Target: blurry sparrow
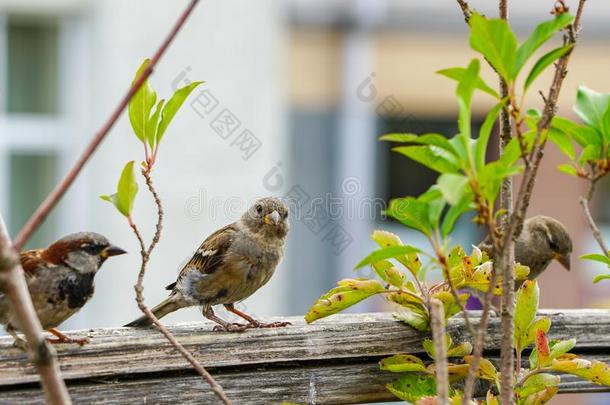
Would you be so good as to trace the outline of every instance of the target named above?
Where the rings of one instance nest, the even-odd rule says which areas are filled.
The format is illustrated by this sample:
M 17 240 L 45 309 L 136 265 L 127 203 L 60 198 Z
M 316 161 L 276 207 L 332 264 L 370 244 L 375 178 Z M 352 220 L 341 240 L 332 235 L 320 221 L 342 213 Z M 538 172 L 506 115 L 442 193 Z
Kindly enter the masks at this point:
M 179 309 L 194 306 L 202 306 L 202 312 L 205 317 L 217 323 L 215 330 L 242 331 L 248 328 L 281 327 L 288 325 L 288 322 L 262 323 L 235 308 L 234 303 L 244 300 L 250 296 L 269 281 L 282 257 L 285 238 L 288 231 L 288 210 L 285 204 L 278 199 L 270 197 L 258 200 L 239 220 L 216 231 L 205 240 L 181 271 L 176 282 L 169 285 L 166 289 L 171 290 L 170 296 L 152 310 L 156 317 L 160 318 Z M 249 324 L 229 323 L 215 315 L 211 306 L 223 304 L 227 310 L 246 320 Z M 152 323 L 144 316 L 124 326 L 146 326 Z
M 43 328 L 57 337 L 48 341 L 52 343 L 75 343 L 82 344 L 87 343 L 87 339 L 71 339 L 64 335 L 55 328 L 82 308 L 92 296 L 94 291 L 94 277 L 101 266 L 108 257 L 126 253 L 125 251 L 113 245 L 103 236 L 95 233 L 87 232 L 82 232 L 69 235 L 57 241 L 45 249 L 41 249 L 25 251 L 20 254 L 21 263 L 34 306 Z M 6 331 L 14 337 L 16 346 L 24 347 L 25 342 L 17 336 L 16 332 L 20 327 L 19 322 L 10 311 L 8 301 L 4 294 L 0 294 L 0 323 L 6 326 Z
M 569 233 L 563 224 L 553 218 L 546 216 L 538 215 L 525 220 L 522 232 L 515 242 L 515 262 L 529 267 L 530 271 L 528 278 L 532 280 L 537 278 L 548 266 L 552 260 L 557 260 L 565 269 L 570 270 L 570 257 L 572 250 L 572 242 Z M 488 238 L 487 238 L 479 244 L 479 248 L 491 254 L 492 248 Z

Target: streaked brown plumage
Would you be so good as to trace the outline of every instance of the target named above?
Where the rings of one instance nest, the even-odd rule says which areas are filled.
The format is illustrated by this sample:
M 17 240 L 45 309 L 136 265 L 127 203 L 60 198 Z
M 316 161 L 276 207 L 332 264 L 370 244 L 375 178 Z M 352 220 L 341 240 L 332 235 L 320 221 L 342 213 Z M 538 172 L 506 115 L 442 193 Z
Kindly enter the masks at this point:
M 572 252 L 572 242 L 568 231 L 562 223 L 551 217 L 540 215 L 526 219 L 524 223 L 523 229 L 519 237 L 515 242 L 515 261 L 530 268 L 529 279 L 536 279 L 548 266 L 552 260 L 557 260 L 565 269 L 570 270 L 570 256 Z M 479 244 L 479 248 L 491 255 L 492 250 L 488 237 L 484 241 Z
M 278 199 L 269 197 L 258 200 L 239 220 L 216 231 L 205 240 L 181 271 L 176 281 L 166 288 L 171 291 L 170 296 L 152 310 L 156 317 L 160 318 L 179 309 L 194 306 L 202 306 L 202 312 L 205 317 L 217 323 L 216 330 L 239 331 L 255 327 L 274 327 L 287 326 L 286 322 L 264 324 L 234 308 L 234 303 L 244 300 L 269 281 L 282 257 L 285 238 L 288 231 L 288 210 L 285 204 Z M 229 310 L 249 322 L 246 325 L 226 322 L 214 314 L 212 307 L 222 304 Z M 147 326 L 151 323 L 146 315 L 124 326 Z
M 126 253 L 125 251 L 111 244 L 104 236 L 89 232 L 82 232 L 69 235 L 57 241 L 45 249 L 41 249 L 25 251 L 20 254 L 21 263 L 34 306 L 43 328 L 57 337 L 57 339 L 50 339 L 51 343 L 86 343 L 86 339 L 71 339 L 62 334 L 55 328 L 77 312 L 87 303 L 94 293 L 94 278 L 98 270 L 108 257 Z M 16 345 L 24 346 L 23 340 L 17 336 L 16 331 L 20 329 L 19 321 L 15 318 L 9 309 L 9 305 L 4 294 L 0 294 L 0 323 L 6 326 L 7 331 L 15 338 Z

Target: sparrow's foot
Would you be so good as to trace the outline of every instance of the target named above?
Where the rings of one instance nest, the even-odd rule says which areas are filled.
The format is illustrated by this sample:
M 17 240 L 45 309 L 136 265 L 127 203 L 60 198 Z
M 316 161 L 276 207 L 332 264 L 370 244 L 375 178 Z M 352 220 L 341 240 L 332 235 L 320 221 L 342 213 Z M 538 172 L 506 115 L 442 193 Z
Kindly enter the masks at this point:
M 252 326 L 248 324 L 232 323 L 228 323 L 224 324 L 220 324 L 216 325 L 213 329 L 213 331 L 218 332 L 243 332 L 248 329 L 253 327 Z
M 28 348 L 27 341 L 19 337 L 15 337 L 17 338 L 14 338 L 13 346 L 23 351 L 27 352 Z
M 85 346 L 84 345 L 89 343 L 90 342 L 88 338 L 48 338 L 47 341 L 51 344 L 77 344 L 81 346 Z
M 28 345 L 26 340 L 22 338 L 18 335 L 16 330 L 12 324 L 8 324 L 6 328 L 7 333 L 11 335 L 14 339 L 13 346 L 22 350 L 23 351 L 27 352 L 28 348 Z
M 50 338 L 46 340 L 51 344 L 77 344 L 81 346 L 89 343 L 89 338 L 71 338 L 65 335 L 55 328 L 52 328 L 47 331 L 57 337 L 55 338 Z
M 250 323 L 251 327 L 256 328 L 276 328 L 285 327 L 289 325 L 293 325 L 289 322 L 278 321 L 276 322 L 266 323 L 258 322 L 258 321 L 255 323 Z

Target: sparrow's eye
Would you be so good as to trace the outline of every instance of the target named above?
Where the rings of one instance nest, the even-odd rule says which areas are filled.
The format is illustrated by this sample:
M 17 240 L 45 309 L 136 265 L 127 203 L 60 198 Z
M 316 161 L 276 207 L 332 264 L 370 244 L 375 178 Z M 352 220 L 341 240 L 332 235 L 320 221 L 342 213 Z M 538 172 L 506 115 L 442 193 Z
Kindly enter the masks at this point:
M 263 209 L 262 205 L 258 204 L 257 204 L 255 208 L 257 213 L 257 214 L 261 215 L 263 211 Z
M 558 246 L 557 245 L 553 240 L 549 240 L 549 247 L 550 247 L 552 251 L 556 251 L 558 250 Z
M 92 244 L 83 244 L 80 249 L 87 253 L 93 255 L 99 254 L 103 248 L 103 247 L 98 245 Z

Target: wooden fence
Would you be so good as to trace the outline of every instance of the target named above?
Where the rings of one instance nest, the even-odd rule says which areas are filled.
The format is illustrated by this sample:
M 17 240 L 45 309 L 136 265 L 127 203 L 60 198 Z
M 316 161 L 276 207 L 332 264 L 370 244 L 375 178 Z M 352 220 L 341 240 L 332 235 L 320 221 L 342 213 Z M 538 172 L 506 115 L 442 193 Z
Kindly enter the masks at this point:
M 301 317 L 288 318 L 294 324 L 288 328 L 252 330 L 239 334 L 212 332 L 210 322 L 172 326 L 172 331 L 188 350 L 192 351 L 219 381 L 235 404 L 279 404 L 283 401 L 304 404 L 348 404 L 397 400 L 383 386 L 397 376 L 379 369 L 378 360 L 396 353 L 422 353 L 421 341 L 426 336 L 396 321 L 387 313 L 336 315 L 307 326 Z M 181 403 L 213 404 L 218 402 L 208 387 L 161 335 L 152 329 L 117 328 L 67 332 L 69 334 L 90 336 L 91 343 L 85 346 L 67 345 L 57 347 L 62 371 L 75 404 L 158 404 Z M 610 310 L 545 310 L 544 314 L 552 316 L 553 324 L 548 336 L 552 339 L 578 338 L 573 352 L 588 358 L 610 363 Z M 3 336 L 0 340 L 0 404 L 20 404 L 43 403 L 37 375 L 24 353 L 12 347 L 10 338 Z M 610 391 L 609 387 L 598 386 L 567 375 L 562 377 L 561 392 L 597 392 Z M 493 361 L 498 359 L 500 336 L 499 318 L 491 318 L 485 355 Z M 465 339 L 462 318 L 457 316 L 449 321 L 448 331 L 457 342 Z M 475 311 L 470 314 L 474 324 L 478 322 L 479 313 Z

